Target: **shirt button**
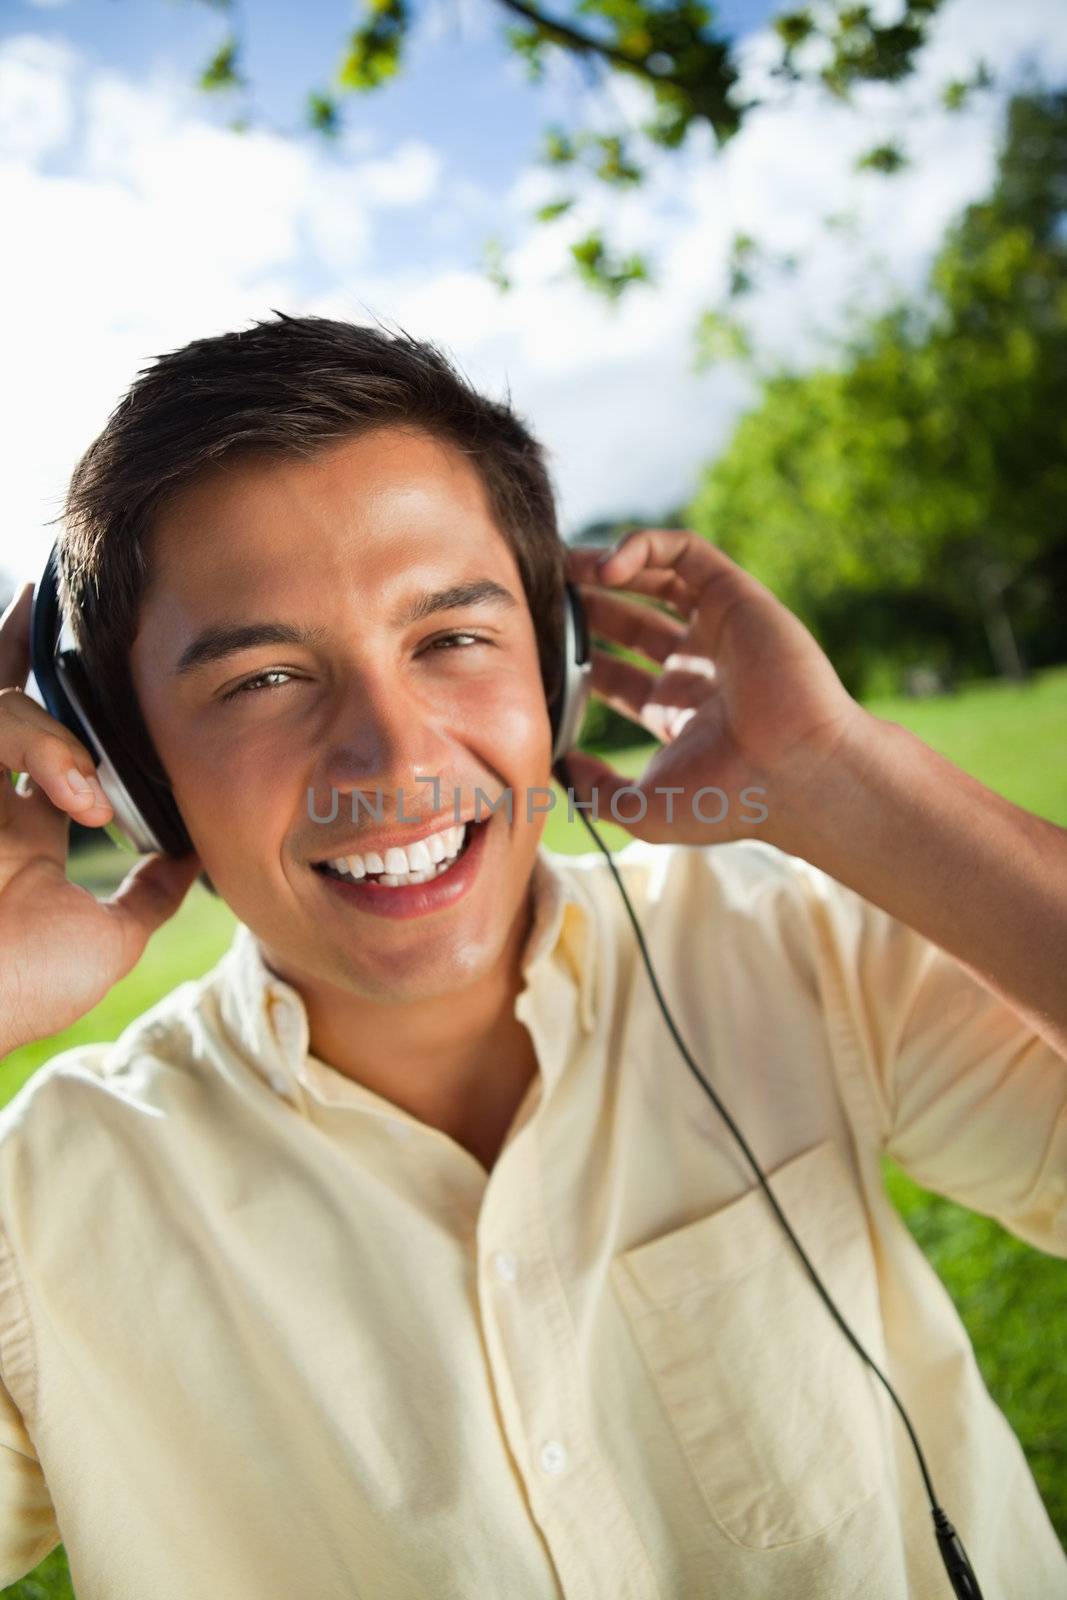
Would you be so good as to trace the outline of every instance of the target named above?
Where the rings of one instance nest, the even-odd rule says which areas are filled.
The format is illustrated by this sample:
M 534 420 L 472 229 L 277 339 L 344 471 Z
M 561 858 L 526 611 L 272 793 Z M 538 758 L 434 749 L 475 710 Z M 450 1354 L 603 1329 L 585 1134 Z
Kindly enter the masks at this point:
M 285 1077 L 279 1074 L 271 1075 L 270 1082 L 271 1088 L 277 1093 L 285 1096 L 288 1092 L 288 1082 Z
M 562 1472 L 566 1464 L 567 1456 L 566 1450 L 560 1442 L 555 1440 L 549 1440 L 542 1448 L 540 1452 L 539 1461 L 542 1471 L 553 1475 Z
M 507 1283 L 514 1283 L 517 1277 L 518 1267 L 516 1257 L 509 1251 L 502 1250 L 495 1252 L 492 1258 L 493 1269 L 500 1280 Z

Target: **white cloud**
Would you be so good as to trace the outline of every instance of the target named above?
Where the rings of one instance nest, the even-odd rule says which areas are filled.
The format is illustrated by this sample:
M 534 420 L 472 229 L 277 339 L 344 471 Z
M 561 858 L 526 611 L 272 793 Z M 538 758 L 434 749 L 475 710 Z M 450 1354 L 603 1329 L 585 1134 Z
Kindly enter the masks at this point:
M 75 62 L 74 53 L 61 43 L 33 35 L 20 35 L 8 40 L 0 57 L 0 158 L 31 162 L 37 161 L 63 145 L 70 136 L 73 120 L 72 91 L 71 83 Z
M 442 163 L 440 153 L 421 140 L 408 139 L 386 158 L 366 161 L 356 168 L 352 176 L 354 189 L 365 204 L 390 207 L 410 207 L 429 200 L 435 192 L 441 175 Z
M 6 324 L 0 419 L 8 449 L 0 567 L 13 576 L 34 575 L 54 534 L 41 526 L 58 512 L 71 468 L 139 368 L 166 349 L 267 316 L 271 307 L 298 308 L 309 272 L 343 282 L 366 263 L 379 213 L 426 203 L 443 175 L 442 157 L 423 141 L 408 139 L 393 150 L 367 152 L 346 164 L 310 143 L 255 131 L 239 136 L 211 123 L 187 87 L 161 71 L 136 84 L 110 71 L 95 71 L 70 48 L 25 34 L 0 46 L 0 199 L 8 248 L 0 263 L 0 293 L 17 314 Z

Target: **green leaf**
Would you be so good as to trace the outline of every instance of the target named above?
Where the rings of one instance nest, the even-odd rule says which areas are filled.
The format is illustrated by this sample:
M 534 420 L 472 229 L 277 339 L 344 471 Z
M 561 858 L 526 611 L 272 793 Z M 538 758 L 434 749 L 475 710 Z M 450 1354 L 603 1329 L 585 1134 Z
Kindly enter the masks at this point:
M 545 40 L 537 31 L 522 27 L 508 26 L 504 31 L 506 41 L 515 54 L 523 60 L 526 68 L 528 81 L 539 85 L 543 80 L 545 68 L 544 53 Z
M 622 258 L 612 256 L 599 232 L 593 231 L 581 240 L 571 244 L 570 250 L 581 278 L 587 285 L 610 300 L 616 300 L 634 283 L 651 281 L 648 263 L 644 257 L 636 253 Z
M 773 27 L 785 45 L 787 52 L 792 52 L 805 42 L 815 30 L 815 25 L 809 11 L 801 10 L 781 15 L 774 20 Z
M 620 136 L 597 135 L 594 142 L 600 156 L 594 167 L 595 175 L 606 183 L 616 186 L 633 186 L 641 183 L 644 176 L 643 170 L 628 158 L 623 140 Z
M 752 236 L 740 232 L 733 238 L 728 265 L 728 296 L 732 299 L 750 292 L 753 286 L 752 268 L 758 253 L 756 242 Z
M 493 235 L 486 240 L 483 249 L 482 269 L 486 276 L 501 293 L 506 293 L 514 286 L 504 267 L 504 250 L 499 236 Z
M 908 158 L 895 143 L 887 143 L 873 148 L 856 160 L 855 171 L 872 171 L 887 175 L 891 175 L 901 170 L 910 164 Z
M 540 222 L 550 222 L 566 214 L 573 206 L 575 202 L 573 197 L 559 199 L 544 205 L 537 209 L 535 213 L 535 219 Z
M 576 159 L 577 149 L 573 138 L 561 129 L 554 127 L 545 131 L 542 153 L 542 162 L 551 165 L 563 165 L 571 163 Z
M 329 136 L 335 136 L 339 130 L 339 109 L 336 100 L 332 97 L 312 90 L 308 95 L 307 108 L 307 119 L 310 127 Z
M 750 359 L 753 351 L 748 335 L 738 322 L 720 311 L 710 310 L 702 314 L 696 327 L 694 366 L 696 371 L 701 372 L 722 361 L 744 361 Z
M 340 89 L 358 92 L 366 92 L 379 88 L 399 72 L 409 21 L 406 0 L 363 0 L 368 20 L 349 36 L 347 47 L 337 74 L 337 84 Z
M 945 85 L 942 91 L 942 102 L 945 108 L 950 111 L 956 111 L 962 109 L 966 103 L 970 92 L 970 86 L 967 82 L 960 80 L 954 80 Z
M 223 42 L 200 75 L 198 82 L 202 90 L 212 92 L 240 87 L 244 85 L 244 80 L 237 71 L 238 45 L 236 38 L 232 35 Z

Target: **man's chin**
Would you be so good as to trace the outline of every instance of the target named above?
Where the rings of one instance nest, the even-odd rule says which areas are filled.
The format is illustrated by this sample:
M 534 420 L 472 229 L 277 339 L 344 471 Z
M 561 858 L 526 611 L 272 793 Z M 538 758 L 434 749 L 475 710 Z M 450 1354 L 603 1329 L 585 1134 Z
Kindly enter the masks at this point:
M 377 951 L 373 958 L 361 958 L 352 951 L 336 951 L 328 966 L 331 975 L 328 980 L 356 998 L 362 998 L 379 1004 L 412 1005 L 458 996 L 489 975 L 500 956 L 480 947 L 466 952 L 465 958 L 455 951 L 445 958 L 440 950 Z M 317 968 L 319 982 L 328 975 L 326 965 Z

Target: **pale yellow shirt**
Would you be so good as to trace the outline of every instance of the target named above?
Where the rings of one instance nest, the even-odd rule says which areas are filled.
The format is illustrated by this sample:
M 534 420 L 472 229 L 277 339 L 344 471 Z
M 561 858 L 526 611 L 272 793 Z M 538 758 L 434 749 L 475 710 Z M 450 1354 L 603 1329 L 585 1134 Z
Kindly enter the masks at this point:
M 540 851 L 533 880 L 537 904 L 516 1011 L 531 1031 L 540 1066 L 491 1173 L 458 1144 L 309 1055 L 305 1007 L 266 967 L 246 927 L 210 975 L 181 985 L 112 1043 L 74 1048 L 48 1062 L 0 1115 L 0 1395 L 0 1583 L 13 1582 L 63 1538 L 79 1600 L 899 1600 L 949 1597 L 914 1454 L 888 1397 L 829 1316 L 739 1150 L 667 1035 L 605 860 Z M 932 944 L 809 865 L 759 841 L 704 848 L 636 844 L 618 858 L 681 1033 L 754 1147 L 790 1220 L 853 1329 L 898 1389 L 988 1600 L 1050 1600 L 1067 1594 L 1067 1564 L 1016 1438 L 987 1393 L 952 1302 L 883 1192 L 883 1150 L 922 1183 L 992 1216 L 1040 1250 L 1067 1257 L 1067 1063 Z

